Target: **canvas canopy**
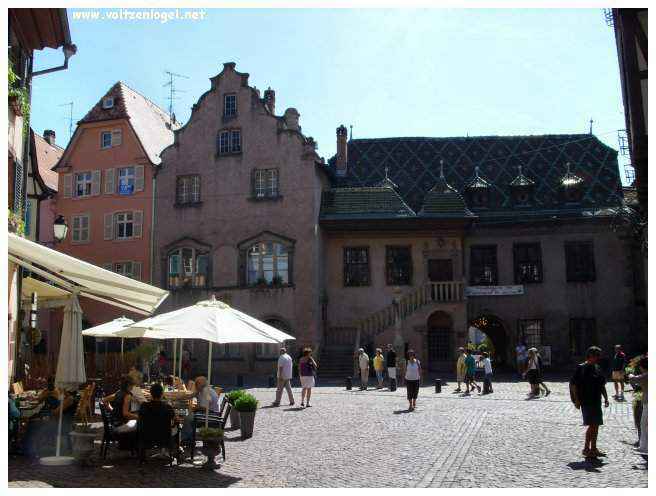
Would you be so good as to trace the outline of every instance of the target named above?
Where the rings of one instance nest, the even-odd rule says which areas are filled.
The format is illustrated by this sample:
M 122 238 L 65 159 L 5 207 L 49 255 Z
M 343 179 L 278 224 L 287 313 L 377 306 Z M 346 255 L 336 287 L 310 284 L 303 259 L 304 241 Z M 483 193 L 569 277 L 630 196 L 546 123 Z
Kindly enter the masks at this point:
M 55 286 L 28 276 L 22 280 L 21 294 L 23 300 L 30 300 L 33 293 L 37 294 L 40 303 L 46 302 L 60 302 L 62 307 L 64 306 L 69 295 L 69 293 Z
M 20 265 L 41 276 L 55 283 L 58 288 L 70 293 L 76 293 L 81 296 L 104 302 L 139 314 L 150 315 L 168 295 L 168 291 L 152 286 L 104 269 L 20 237 L 12 233 L 8 233 L 8 256 L 10 261 Z

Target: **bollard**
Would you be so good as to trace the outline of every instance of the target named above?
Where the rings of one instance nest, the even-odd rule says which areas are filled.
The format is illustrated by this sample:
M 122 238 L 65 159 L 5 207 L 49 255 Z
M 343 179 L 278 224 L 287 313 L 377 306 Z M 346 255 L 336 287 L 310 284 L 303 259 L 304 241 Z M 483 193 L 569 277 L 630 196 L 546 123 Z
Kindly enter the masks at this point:
M 392 392 L 396 391 L 397 387 L 396 379 L 395 378 L 391 378 L 390 381 L 390 385 L 389 390 Z
M 244 385 L 244 379 L 242 375 L 237 375 L 237 387 L 243 387 Z
M 352 390 L 352 379 L 349 375 L 349 377 L 346 377 L 345 383 L 346 387 L 346 390 Z
M 268 382 L 269 384 L 269 388 L 274 388 L 275 386 L 275 378 L 273 376 L 269 376 Z
M 441 384 L 441 379 L 435 379 L 435 393 L 441 393 L 442 383 Z

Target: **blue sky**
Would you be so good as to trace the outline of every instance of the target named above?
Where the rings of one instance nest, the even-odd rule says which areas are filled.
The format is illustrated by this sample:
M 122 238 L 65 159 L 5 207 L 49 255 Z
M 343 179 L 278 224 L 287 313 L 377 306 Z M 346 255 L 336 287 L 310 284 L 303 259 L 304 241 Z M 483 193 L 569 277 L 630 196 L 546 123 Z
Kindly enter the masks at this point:
M 189 76 L 177 82 L 180 92 L 174 106 L 178 119 L 186 123 L 192 105 L 209 87 L 209 78 L 221 71 L 223 62 L 236 61 L 238 71 L 249 72 L 251 86 L 276 89 L 277 114 L 292 106 L 300 112 L 302 131 L 318 140 L 320 154 L 327 159 L 335 153 L 335 129 L 339 124 L 352 125 L 354 137 L 499 135 L 588 132 L 590 118 L 594 119 L 593 131 L 605 142 L 617 150 L 617 130 L 625 128 L 614 33 L 605 23 L 602 9 L 573 10 L 460 9 L 408 10 L 208 10 L 203 21 L 75 20 L 69 7 L 70 30 L 79 52 L 70 60 L 69 70 L 35 78 L 32 126 L 38 132 L 53 128 L 62 147 L 68 140 L 68 107 L 60 105 L 74 101 L 74 118 L 79 120 L 116 80 L 122 80 L 164 108 L 168 108 L 165 69 Z M 61 52 L 46 50 L 36 55 L 36 70 L 61 64 Z

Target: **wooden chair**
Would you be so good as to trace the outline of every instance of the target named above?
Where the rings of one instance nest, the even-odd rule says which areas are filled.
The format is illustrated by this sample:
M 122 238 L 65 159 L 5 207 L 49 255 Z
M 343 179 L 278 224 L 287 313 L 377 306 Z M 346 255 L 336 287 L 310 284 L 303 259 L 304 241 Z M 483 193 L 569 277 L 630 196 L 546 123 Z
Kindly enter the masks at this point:
M 17 395 L 21 395 L 24 394 L 24 390 L 23 385 L 21 381 L 19 381 L 12 384 L 13 393 Z

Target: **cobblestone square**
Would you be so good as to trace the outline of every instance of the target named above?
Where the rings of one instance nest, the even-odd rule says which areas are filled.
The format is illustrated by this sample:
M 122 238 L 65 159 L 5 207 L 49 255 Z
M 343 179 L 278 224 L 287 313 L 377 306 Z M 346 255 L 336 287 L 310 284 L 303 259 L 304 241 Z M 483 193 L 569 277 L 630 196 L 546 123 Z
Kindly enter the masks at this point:
M 465 397 L 455 392 L 451 381 L 438 395 L 427 385 L 421 388 L 416 412 L 406 412 L 405 387 L 393 392 L 387 390 L 347 391 L 342 387 L 318 387 L 313 390 L 312 409 L 299 409 L 300 389 L 294 387 L 295 407 L 287 406 L 285 396 L 279 408 L 268 407 L 274 397 L 274 389 L 258 388 L 250 390 L 260 401 L 253 438 L 242 442 L 237 431 L 226 431 L 227 461 L 218 469 L 213 471 L 186 464 L 167 468 L 162 461 L 148 461 L 142 468 L 124 454 L 113 449 L 107 462 L 93 459 L 89 467 L 44 467 L 20 457 L 9 457 L 9 487 L 435 487 L 647 487 L 647 463 L 632 450 L 637 437 L 633 424 L 630 400 L 620 404 L 611 399 L 611 406 L 604 411 L 604 426 L 600 429 L 599 446 L 609 455 L 595 464 L 585 461 L 581 455 L 584 430 L 579 413 L 570 402 L 566 381 L 549 383 L 552 393 L 549 397 L 526 401 L 526 383 L 499 382 L 492 395 Z

